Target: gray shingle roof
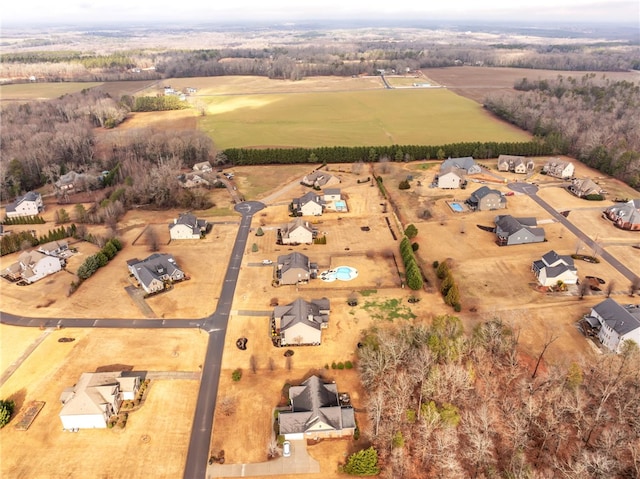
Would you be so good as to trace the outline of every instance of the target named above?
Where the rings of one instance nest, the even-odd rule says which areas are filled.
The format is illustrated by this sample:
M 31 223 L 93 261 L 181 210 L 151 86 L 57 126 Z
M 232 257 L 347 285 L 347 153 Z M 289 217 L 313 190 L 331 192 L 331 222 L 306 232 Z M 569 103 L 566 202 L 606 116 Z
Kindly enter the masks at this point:
M 303 299 L 299 298 L 288 305 L 275 307 L 273 314 L 275 318 L 281 318 L 280 326 L 281 332 L 299 323 L 303 323 L 313 328 L 320 330 L 323 324 L 328 322 L 329 300 L 325 298 L 314 300 L 308 302 Z
M 301 268 L 309 270 L 309 258 L 305 255 L 301 253 L 297 252 L 293 252 L 287 255 L 279 255 L 277 261 L 278 265 L 282 265 L 281 270 L 283 273 L 293 268 Z
M 605 322 L 608 326 L 620 335 L 626 334 L 640 327 L 640 308 L 635 308 L 631 310 L 624 307 L 611 298 L 606 299 L 592 308 Z

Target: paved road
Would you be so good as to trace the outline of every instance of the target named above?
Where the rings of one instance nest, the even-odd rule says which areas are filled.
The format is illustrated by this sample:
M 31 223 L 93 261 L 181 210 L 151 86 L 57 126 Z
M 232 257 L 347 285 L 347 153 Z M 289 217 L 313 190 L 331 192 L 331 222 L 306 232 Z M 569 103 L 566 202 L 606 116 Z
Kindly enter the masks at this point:
M 235 209 L 242 214 L 242 218 L 225 276 L 216 311 L 203 323 L 203 329 L 210 333 L 205 359 L 203 364 L 202 377 L 192 428 L 184 475 L 185 479 L 206 478 L 207 467 L 210 454 L 210 445 L 221 366 L 222 356 L 226 331 L 243 255 L 245 250 L 250 230 L 252 216 L 265 207 L 262 203 L 254 202 L 245 202 L 236 205 Z
M 34 318 L 4 312 L 0 312 L 0 323 L 26 327 L 55 328 L 60 327 L 81 328 L 85 327 L 104 328 L 135 328 L 144 329 L 167 328 L 199 328 L 210 334 L 202 372 L 202 378 L 198 397 L 185 469 L 184 477 L 188 479 L 206 478 L 210 444 L 225 335 L 241 264 L 250 230 L 251 221 L 254 214 L 266 206 L 259 202 L 250 201 L 237 204 L 235 209 L 242 217 L 215 312 L 209 317 L 198 320 L 128 319 Z

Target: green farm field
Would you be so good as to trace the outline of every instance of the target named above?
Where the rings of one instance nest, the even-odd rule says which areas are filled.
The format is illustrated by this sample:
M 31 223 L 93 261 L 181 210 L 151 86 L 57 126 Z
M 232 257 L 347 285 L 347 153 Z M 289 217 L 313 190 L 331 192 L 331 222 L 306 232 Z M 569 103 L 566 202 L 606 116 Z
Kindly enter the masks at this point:
M 531 138 L 527 133 L 497 119 L 483 109 L 480 104 L 443 89 L 377 89 L 375 90 L 341 91 L 203 96 L 199 99 L 207 103 L 207 115 L 199 118 L 199 127 L 213 138 L 218 148 L 247 147 L 271 147 L 368 146 L 402 144 L 440 144 L 477 141 L 526 141 Z

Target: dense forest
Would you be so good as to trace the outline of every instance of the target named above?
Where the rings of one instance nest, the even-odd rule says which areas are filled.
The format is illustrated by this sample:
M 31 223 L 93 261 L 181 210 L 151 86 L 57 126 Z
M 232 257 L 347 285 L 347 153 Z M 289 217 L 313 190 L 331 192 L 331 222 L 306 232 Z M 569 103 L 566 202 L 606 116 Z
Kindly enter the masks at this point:
M 614 81 L 591 73 L 578 78 L 560 76 L 555 80 L 531 81 L 524 79 L 515 85 L 516 94 L 491 95 L 485 102 L 485 106 L 500 117 L 534 134 L 543 136 L 558 135 L 567 153 L 578 158 L 586 164 L 624 181 L 635 188 L 640 188 L 640 100 L 640 85 L 626 81 Z
M 578 362 L 550 367 L 544 365 L 543 353 L 555 341 L 552 332 L 547 335 L 544 348 L 527 361 L 518 352 L 518 331 L 497 320 L 481 323 L 469 334 L 465 334 L 458 317 L 435 317 L 430 327 L 421 324 L 372 329 L 365 332 L 359 347 L 359 371 L 367 396 L 368 426 L 364 432 L 377 450 L 383 478 L 491 478 L 532 479 L 555 478 L 575 479 L 598 478 L 616 479 L 640 477 L 640 375 L 640 355 L 637 345 L 628 342 L 622 354 L 600 356 L 586 364 Z

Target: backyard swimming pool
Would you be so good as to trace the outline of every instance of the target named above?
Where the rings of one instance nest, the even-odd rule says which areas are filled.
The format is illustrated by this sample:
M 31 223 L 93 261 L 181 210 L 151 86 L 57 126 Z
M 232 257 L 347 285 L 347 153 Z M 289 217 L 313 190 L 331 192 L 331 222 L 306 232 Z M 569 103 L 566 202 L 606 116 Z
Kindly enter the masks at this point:
M 334 202 L 335 207 L 337 211 L 346 211 L 347 207 L 346 206 L 346 202 L 343 200 L 338 200 Z
M 321 279 L 326 282 L 332 282 L 336 280 L 346 281 L 350 281 L 358 276 L 358 271 L 354 268 L 346 266 L 341 266 L 334 269 L 323 272 L 319 275 Z
M 464 209 L 461 204 L 454 202 L 449 203 L 449 204 L 453 211 L 458 212 L 463 212 L 464 210 Z

